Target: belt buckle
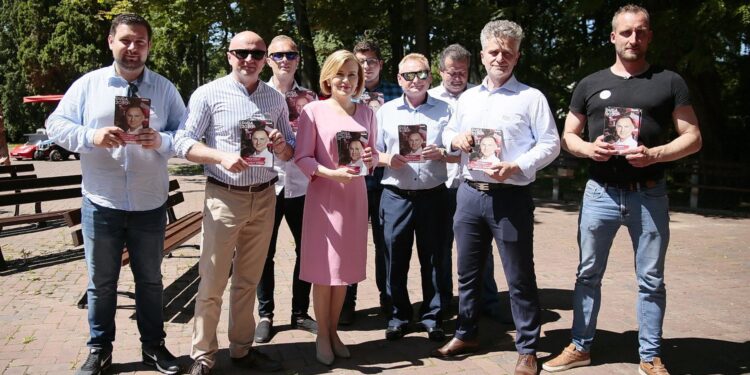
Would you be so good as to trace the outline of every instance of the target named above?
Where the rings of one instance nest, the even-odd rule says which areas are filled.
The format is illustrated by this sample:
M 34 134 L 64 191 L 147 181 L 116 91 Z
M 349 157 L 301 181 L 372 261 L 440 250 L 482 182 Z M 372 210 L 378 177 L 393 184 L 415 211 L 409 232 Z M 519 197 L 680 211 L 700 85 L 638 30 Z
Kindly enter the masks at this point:
M 490 186 L 489 183 L 483 182 L 475 182 L 475 186 L 477 190 L 482 191 L 488 191 L 490 190 Z

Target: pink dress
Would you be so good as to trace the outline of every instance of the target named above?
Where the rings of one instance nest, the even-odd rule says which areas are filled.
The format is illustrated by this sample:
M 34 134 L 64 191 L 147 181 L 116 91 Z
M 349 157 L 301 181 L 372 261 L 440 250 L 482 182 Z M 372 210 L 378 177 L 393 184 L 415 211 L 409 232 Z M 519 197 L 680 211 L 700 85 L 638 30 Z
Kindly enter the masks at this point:
M 374 112 L 367 105 L 357 104 L 354 116 L 342 115 L 324 101 L 316 101 L 305 106 L 299 118 L 296 142 L 295 161 L 303 173 L 311 179 L 305 199 L 301 245 L 300 279 L 319 285 L 347 285 L 360 282 L 365 279 L 368 222 L 367 211 L 368 203 L 364 177 L 357 177 L 346 185 L 326 178 L 313 175 L 319 165 L 332 169 L 337 169 L 338 157 L 336 134 L 340 131 L 367 131 L 369 137 L 367 146 L 373 148 L 373 159 L 378 160 L 375 149 L 377 124 Z

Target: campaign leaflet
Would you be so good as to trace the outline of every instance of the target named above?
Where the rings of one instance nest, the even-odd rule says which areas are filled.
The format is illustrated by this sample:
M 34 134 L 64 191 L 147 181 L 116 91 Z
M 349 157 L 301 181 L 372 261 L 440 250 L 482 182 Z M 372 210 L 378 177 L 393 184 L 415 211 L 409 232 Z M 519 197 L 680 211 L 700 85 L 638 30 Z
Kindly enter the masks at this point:
M 240 121 L 241 137 L 241 146 L 240 155 L 250 167 L 273 167 L 274 156 L 270 149 L 272 144 L 270 140 L 269 135 L 273 129 L 273 122 L 265 119 L 248 119 Z
M 639 131 L 641 123 L 642 115 L 642 109 L 622 107 L 605 107 L 605 121 L 603 133 L 603 140 L 608 143 L 612 144 L 617 151 L 622 151 L 637 147 Z
M 114 121 L 116 126 L 124 131 L 117 135 L 126 143 L 137 143 L 138 135 L 140 129 L 149 128 L 150 106 L 151 100 L 148 98 L 119 96 L 115 96 L 115 114 Z
M 312 91 L 304 89 L 295 89 L 287 92 L 285 95 L 287 104 L 289 111 L 289 122 L 293 132 L 296 134 L 298 129 L 298 119 L 302 111 L 302 108 L 307 104 L 313 101 L 317 100 L 317 95 Z
M 380 92 L 364 92 L 360 97 L 360 102 L 364 104 L 369 106 L 373 111 L 377 112 L 384 103 L 384 94 Z
M 362 158 L 364 152 L 364 148 L 367 147 L 368 139 L 368 134 L 365 130 L 360 132 L 354 131 L 341 131 L 336 134 L 337 147 L 339 156 L 338 163 L 338 167 L 346 167 L 355 174 L 363 176 L 368 175 L 368 169 Z
M 399 154 L 403 156 L 408 162 L 421 163 L 425 161 L 422 152 L 426 145 L 427 129 L 426 124 L 419 124 L 415 125 L 398 125 L 399 147 Z
M 471 128 L 471 133 L 473 137 L 473 146 L 469 156 L 469 169 L 486 169 L 491 167 L 493 163 L 500 161 L 501 148 L 502 142 L 502 130 L 497 129 Z

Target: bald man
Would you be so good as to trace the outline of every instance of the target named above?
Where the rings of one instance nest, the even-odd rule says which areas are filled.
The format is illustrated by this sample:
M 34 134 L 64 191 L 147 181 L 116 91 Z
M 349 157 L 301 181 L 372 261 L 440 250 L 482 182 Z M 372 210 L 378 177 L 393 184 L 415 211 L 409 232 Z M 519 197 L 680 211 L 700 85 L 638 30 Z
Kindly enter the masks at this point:
M 257 78 L 265 63 L 266 45 L 260 36 L 248 30 L 236 35 L 230 42 L 227 58 L 232 70 L 228 75 L 198 88 L 189 100 L 189 112 L 178 130 L 175 141 L 177 154 L 197 163 L 205 164 L 206 183 L 201 254 L 199 264 L 200 282 L 195 305 L 193 343 L 191 357 L 195 360 L 189 374 L 209 374 L 214 364 L 218 347 L 216 331 L 221 311 L 222 296 L 232 269 L 228 336 L 230 357 L 237 366 L 266 372 L 281 370 L 281 363 L 252 348 L 255 325 L 253 317 L 256 289 L 261 277 L 271 237 L 276 199 L 274 185 L 279 179 L 273 168 L 251 167 L 240 156 L 242 130 L 239 122 L 248 119 L 263 119 L 273 122 L 274 129 L 268 134 L 276 159 L 289 160 L 293 154 L 294 138 L 288 119 L 288 110 L 283 96 Z M 199 141 L 203 136 L 206 144 Z

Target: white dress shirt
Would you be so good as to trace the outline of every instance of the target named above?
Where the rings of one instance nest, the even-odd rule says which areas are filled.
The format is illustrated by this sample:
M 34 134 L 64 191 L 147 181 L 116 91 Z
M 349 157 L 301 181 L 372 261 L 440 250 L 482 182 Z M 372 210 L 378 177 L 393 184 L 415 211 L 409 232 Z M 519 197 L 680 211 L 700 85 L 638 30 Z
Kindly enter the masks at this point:
M 438 99 L 445 101 L 451 105 L 453 112 L 455 112 L 455 107 L 459 98 L 465 91 L 465 90 L 457 95 L 454 95 L 447 91 L 442 83 L 440 85 L 428 90 L 428 94 Z M 446 185 L 449 188 L 457 188 L 461 181 L 461 171 L 459 163 L 446 163 L 447 176 Z M 466 89 L 467 90 L 477 85 L 468 83 Z M 449 147 L 448 143 L 447 147 Z

